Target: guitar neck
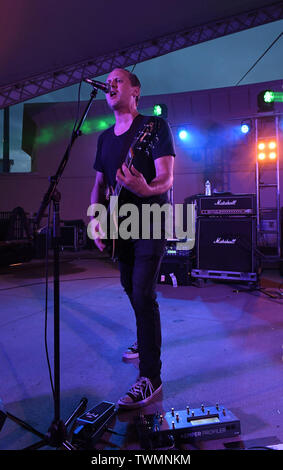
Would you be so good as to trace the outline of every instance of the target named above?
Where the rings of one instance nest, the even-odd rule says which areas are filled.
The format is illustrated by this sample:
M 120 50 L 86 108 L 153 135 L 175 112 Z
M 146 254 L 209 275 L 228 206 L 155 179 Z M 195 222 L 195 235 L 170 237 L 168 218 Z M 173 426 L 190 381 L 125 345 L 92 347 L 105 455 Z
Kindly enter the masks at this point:
M 132 165 L 134 157 L 134 149 L 140 149 L 140 147 L 137 147 L 137 143 L 140 146 L 145 144 L 148 137 L 150 136 L 151 138 L 151 145 L 152 147 L 152 143 L 153 139 L 152 139 L 154 123 L 152 122 L 149 124 L 145 124 L 143 132 L 141 132 L 135 142 L 130 148 L 128 152 L 124 163 L 128 169 L 130 169 Z M 123 187 L 122 185 L 117 182 L 115 186 L 114 190 L 112 194 L 114 196 L 119 196 Z M 149 146 L 148 142 L 147 145 Z

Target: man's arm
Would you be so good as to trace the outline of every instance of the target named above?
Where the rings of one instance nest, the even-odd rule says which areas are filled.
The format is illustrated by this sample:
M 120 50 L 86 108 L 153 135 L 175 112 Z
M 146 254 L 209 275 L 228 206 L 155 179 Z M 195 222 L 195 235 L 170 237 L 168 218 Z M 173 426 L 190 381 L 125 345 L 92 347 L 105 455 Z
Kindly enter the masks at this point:
M 159 158 L 155 160 L 155 164 L 156 176 L 148 185 L 150 193 L 149 195 L 157 195 L 162 194 L 168 191 L 172 187 L 173 183 L 173 173 L 175 157 L 171 156 L 165 156 Z
M 105 201 L 105 197 L 106 185 L 104 177 L 104 173 L 97 171 L 96 172 L 95 182 L 91 193 L 91 204 L 100 203 L 104 203 Z
M 130 191 L 141 197 L 148 197 L 165 193 L 173 186 L 173 180 L 174 156 L 164 156 L 155 160 L 156 177 L 148 184 L 143 175 L 132 166 L 130 170 L 123 163 L 122 169 L 118 169 L 116 176 L 116 180 Z

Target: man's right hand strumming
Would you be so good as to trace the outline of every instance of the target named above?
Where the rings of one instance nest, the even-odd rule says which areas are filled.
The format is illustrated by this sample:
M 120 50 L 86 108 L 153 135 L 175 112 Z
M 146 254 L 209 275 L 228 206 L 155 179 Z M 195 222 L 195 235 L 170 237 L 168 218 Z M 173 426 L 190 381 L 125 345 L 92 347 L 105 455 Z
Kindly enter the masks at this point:
M 96 238 L 98 239 L 94 239 L 94 242 L 98 249 L 102 252 L 103 252 L 103 251 L 106 247 L 106 246 L 100 238 Z
M 105 235 L 103 231 L 99 222 L 94 220 L 92 220 L 91 225 L 91 229 L 92 239 L 93 239 L 95 244 L 100 251 L 102 252 L 106 247 L 106 246 L 103 242 L 103 241 L 102 237 Z

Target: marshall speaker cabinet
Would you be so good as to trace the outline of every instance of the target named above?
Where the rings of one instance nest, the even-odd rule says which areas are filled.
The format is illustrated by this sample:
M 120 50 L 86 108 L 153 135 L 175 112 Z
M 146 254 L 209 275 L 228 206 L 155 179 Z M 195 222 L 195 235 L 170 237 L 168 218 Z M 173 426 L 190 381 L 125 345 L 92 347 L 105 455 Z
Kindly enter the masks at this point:
M 254 195 L 231 195 L 223 197 L 204 197 L 199 199 L 197 205 L 197 210 L 198 214 L 196 232 L 196 265 L 192 272 L 192 277 L 236 280 L 241 281 L 257 282 L 256 234 L 256 212 Z

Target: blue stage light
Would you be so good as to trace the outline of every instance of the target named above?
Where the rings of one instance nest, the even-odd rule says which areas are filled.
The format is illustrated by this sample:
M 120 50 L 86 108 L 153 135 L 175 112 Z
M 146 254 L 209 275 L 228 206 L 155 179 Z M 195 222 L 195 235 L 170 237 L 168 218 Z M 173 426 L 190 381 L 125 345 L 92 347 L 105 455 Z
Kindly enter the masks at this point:
M 187 130 L 183 129 L 181 129 L 178 134 L 180 139 L 184 141 L 185 139 L 186 141 L 189 137 L 189 132 L 188 134 Z
M 242 124 L 241 127 L 241 132 L 245 134 L 247 134 L 250 130 L 250 128 L 248 124 Z
M 252 120 L 250 119 L 246 119 L 241 122 L 241 131 L 243 134 L 247 134 L 251 131 L 252 127 Z

